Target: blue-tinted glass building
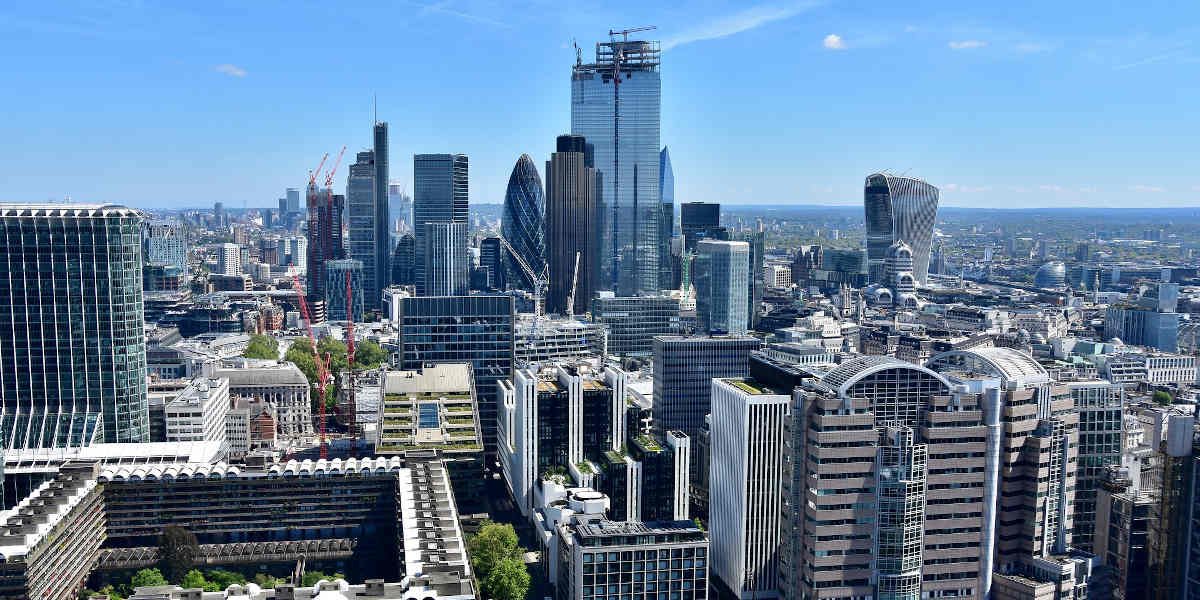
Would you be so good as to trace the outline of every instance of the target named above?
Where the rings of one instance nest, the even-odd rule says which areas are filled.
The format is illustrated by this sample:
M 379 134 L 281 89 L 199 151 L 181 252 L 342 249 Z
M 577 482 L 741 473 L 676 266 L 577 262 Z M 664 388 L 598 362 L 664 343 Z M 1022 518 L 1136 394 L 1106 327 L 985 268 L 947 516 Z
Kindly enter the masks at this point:
M 596 44 L 596 62 L 588 64 L 578 63 L 573 67 L 571 103 L 572 134 L 584 136 L 594 148 L 594 167 L 602 173 L 602 203 L 600 207 L 600 274 L 597 288 L 614 291 L 618 297 L 657 293 L 659 280 L 659 224 L 661 198 L 659 188 L 661 85 L 659 69 L 660 50 L 658 41 L 614 41 Z
M 460 154 L 416 154 L 414 158 L 414 190 L 413 207 L 414 255 L 414 280 L 419 295 L 427 294 L 425 287 L 426 244 L 425 237 L 427 223 L 449 222 L 466 224 L 468 220 L 468 156 Z
M 145 376 L 146 358 L 143 309 L 141 236 L 144 218 L 141 212 L 115 205 L 49 204 L 4 204 L 0 206 L 0 236 L 0 346 L 6 354 L 0 365 L 0 431 L 4 448 L 37 448 L 79 446 L 97 442 L 149 442 Z
M 382 297 L 380 282 L 376 277 L 378 234 L 376 227 L 377 212 L 376 191 L 376 157 L 373 150 L 358 152 L 356 162 L 349 166 L 349 174 L 347 182 L 346 205 L 349 239 L 349 257 L 361 264 L 361 284 L 366 286 L 365 293 L 367 309 L 377 309 Z M 337 290 L 327 290 L 325 295 L 329 296 Z M 340 314 L 345 314 L 344 305 Z
M 902 241 L 909 245 L 913 252 L 913 273 L 918 283 L 926 284 L 929 267 L 930 253 L 939 200 L 939 189 L 922 180 L 885 174 L 872 174 L 865 179 L 864 204 L 867 238 L 867 253 L 870 282 L 882 282 L 887 251 L 892 244 Z
M 659 290 L 665 290 L 673 287 L 673 273 L 671 261 L 671 238 L 675 229 L 674 220 L 674 177 L 668 148 L 664 146 L 660 153 L 659 184 L 661 202 L 659 221 Z
M 352 307 L 354 321 L 364 321 L 364 280 L 366 276 L 362 262 L 354 259 L 327 260 L 325 269 L 326 279 L 325 291 L 326 313 L 326 319 L 333 321 L 347 321 L 347 308 Z M 346 279 L 349 272 L 351 289 L 349 301 L 347 297 Z
M 697 254 L 694 262 L 697 324 L 701 331 L 716 335 L 741 335 L 746 333 L 749 314 L 749 285 L 750 250 L 748 242 L 736 241 L 702 240 L 697 245 Z
M 514 166 L 507 186 L 502 214 L 501 235 L 534 273 L 540 275 L 546 268 L 546 240 L 544 220 L 546 206 L 541 178 L 532 159 L 524 153 Z M 500 288 L 505 286 L 529 290 L 534 290 L 534 283 L 512 257 L 506 254 L 504 262 L 506 266 Z

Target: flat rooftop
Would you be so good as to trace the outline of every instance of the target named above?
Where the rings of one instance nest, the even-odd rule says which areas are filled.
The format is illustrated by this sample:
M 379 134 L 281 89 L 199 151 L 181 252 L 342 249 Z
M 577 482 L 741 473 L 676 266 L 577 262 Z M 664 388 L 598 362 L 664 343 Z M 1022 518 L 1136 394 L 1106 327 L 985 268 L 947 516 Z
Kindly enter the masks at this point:
M 411 371 L 390 371 L 385 374 L 382 385 L 384 394 L 416 395 L 425 393 L 438 394 L 447 394 L 469 392 L 471 388 L 471 365 L 467 363 L 442 363 Z

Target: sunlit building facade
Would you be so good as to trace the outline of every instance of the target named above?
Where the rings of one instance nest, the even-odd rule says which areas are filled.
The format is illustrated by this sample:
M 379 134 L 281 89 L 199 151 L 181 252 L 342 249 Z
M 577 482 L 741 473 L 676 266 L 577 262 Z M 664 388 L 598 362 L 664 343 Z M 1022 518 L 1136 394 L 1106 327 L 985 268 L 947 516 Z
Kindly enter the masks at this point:
M 871 282 L 882 282 L 888 249 L 895 243 L 903 241 L 913 250 L 913 271 L 918 283 L 924 284 L 927 279 L 932 239 L 939 201 L 939 189 L 923 180 L 877 173 L 867 176 L 864 193 L 864 202 L 867 236 L 867 257 Z

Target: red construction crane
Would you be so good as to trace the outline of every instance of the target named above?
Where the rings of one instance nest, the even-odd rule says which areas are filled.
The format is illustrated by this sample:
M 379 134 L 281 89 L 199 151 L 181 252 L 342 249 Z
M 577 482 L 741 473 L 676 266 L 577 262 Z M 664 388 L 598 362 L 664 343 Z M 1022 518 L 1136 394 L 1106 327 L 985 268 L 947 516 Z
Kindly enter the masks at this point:
M 309 182 L 309 188 L 315 185 L 316 178 L 319 176 L 320 171 L 323 166 L 329 155 L 328 153 L 325 153 L 320 162 L 316 170 L 310 171 Z
M 326 391 L 329 374 L 328 369 L 330 361 L 330 356 L 322 359 L 317 348 L 317 341 L 311 326 L 311 319 L 307 304 L 303 287 L 297 275 L 293 275 L 294 283 L 302 315 L 312 347 L 317 373 L 317 383 L 319 394 L 319 426 L 318 430 L 320 450 L 320 458 L 324 460 L 327 456 L 326 443 Z
M 347 384 L 349 404 L 349 418 L 348 433 L 351 440 L 351 457 L 356 459 L 357 439 L 358 441 L 356 416 L 355 383 L 354 373 L 355 353 L 354 318 L 352 294 L 351 272 L 348 268 L 345 273 L 347 329 Z

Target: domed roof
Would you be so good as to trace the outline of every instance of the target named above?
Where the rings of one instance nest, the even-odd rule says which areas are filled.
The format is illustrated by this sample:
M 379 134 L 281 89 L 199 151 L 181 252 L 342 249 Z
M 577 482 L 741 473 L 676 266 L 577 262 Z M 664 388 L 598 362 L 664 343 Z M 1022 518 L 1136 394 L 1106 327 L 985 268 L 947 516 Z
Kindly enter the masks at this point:
M 913 253 L 912 248 L 902 240 L 898 240 L 888 248 L 886 256 L 890 258 L 896 257 L 905 258 L 911 258 Z
M 1052 261 L 1044 264 L 1035 272 L 1034 283 L 1035 287 L 1046 289 L 1058 288 L 1065 285 L 1066 273 L 1066 268 L 1063 262 L 1059 261 Z

